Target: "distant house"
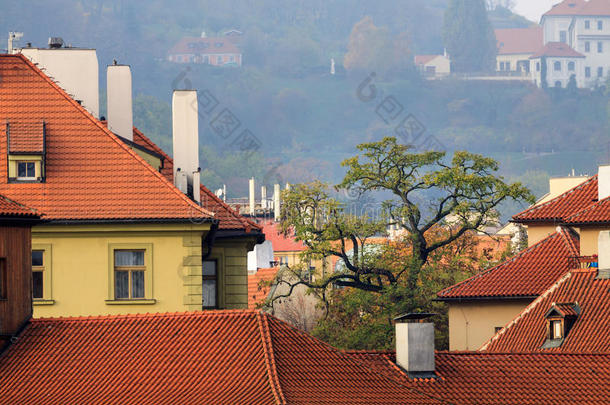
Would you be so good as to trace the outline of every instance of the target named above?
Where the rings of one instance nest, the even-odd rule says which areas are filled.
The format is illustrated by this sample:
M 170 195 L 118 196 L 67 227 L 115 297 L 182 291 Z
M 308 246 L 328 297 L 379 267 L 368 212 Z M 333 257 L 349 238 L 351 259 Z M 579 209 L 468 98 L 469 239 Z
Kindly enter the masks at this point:
M 497 58 L 496 70 L 499 72 L 520 72 L 525 74 L 530 72 L 530 57 L 542 48 L 543 42 L 543 34 L 542 27 L 534 27 L 530 28 L 521 28 L 495 29 L 495 35 L 497 43 Z
M 186 63 L 207 64 L 215 66 L 242 66 L 242 53 L 237 47 L 232 39 L 235 34 L 232 30 L 223 37 L 207 37 L 202 34 L 202 37 L 184 37 L 168 51 L 168 61 L 176 63 Z
M 440 77 L 449 75 L 451 71 L 450 65 L 451 67 L 450 61 L 448 57 L 444 55 L 415 55 L 415 64 L 418 69 L 424 76 L 431 77 Z
M 578 52 L 566 44 L 561 42 L 549 42 L 539 51 L 530 57 L 535 68 L 531 72 L 534 83 L 541 87 L 543 81 L 545 81 L 549 87 L 566 87 L 573 75 L 578 87 L 584 87 L 583 75 L 590 77 L 590 69 L 588 75 L 584 66 L 585 55 Z

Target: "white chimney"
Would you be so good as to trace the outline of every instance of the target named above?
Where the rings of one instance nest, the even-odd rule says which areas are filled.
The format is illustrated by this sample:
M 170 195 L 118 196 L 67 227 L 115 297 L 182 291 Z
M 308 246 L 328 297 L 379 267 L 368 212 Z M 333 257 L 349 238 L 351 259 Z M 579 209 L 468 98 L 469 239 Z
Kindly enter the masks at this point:
M 274 218 L 275 222 L 280 220 L 281 210 L 281 195 L 280 184 L 275 184 L 274 187 L 273 199 L 274 207 L 273 205 L 274 213 Z
M 267 190 L 266 186 L 261 186 L 261 208 L 266 209 L 267 207 Z
M 610 165 L 599 166 L 598 177 L 598 199 L 601 200 L 610 197 Z
M 174 175 L 175 185 L 180 189 L 187 194 L 192 190 L 192 196 L 195 201 L 200 202 L 200 180 L 198 118 L 198 109 L 197 94 L 195 90 L 175 90 L 173 94 L 172 107 L 172 116 Z M 186 178 L 186 185 L 184 185 L 184 181 L 181 177 Z
M 132 95 L 132 77 L 129 65 L 115 65 L 107 66 L 107 115 L 108 129 L 119 136 L 126 139 L 133 141 L 133 118 Z
M 599 278 L 610 278 L 610 231 L 600 231 L 598 238 L 598 260 Z
M 99 119 L 99 65 L 95 49 L 69 48 L 22 48 L 20 52 L 41 68 L 46 75 L 52 77 L 56 83 L 76 100 L 95 117 Z
M 434 325 L 431 323 L 422 323 L 422 320 L 433 314 L 407 314 L 399 317 L 395 318 L 396 340 L 396 362 L 402 368 L 413 378 L 426 378 L 435 377 Z
M 255 211 L 255 180 L 253 176 L 249 181 L 249 214 L 254 217 Z

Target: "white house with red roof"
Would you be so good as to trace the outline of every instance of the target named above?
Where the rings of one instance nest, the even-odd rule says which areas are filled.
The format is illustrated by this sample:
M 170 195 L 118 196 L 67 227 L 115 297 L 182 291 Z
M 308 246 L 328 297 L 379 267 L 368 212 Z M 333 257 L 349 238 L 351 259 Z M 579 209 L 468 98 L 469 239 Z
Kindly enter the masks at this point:
M 414 62 L 417 68 L 424 76 L 433 78 L 436 77 L 441 77 L 449 75 L 451 72 L 451 63 L 447 55 L 414 55 Z
M 242 53 L 236 45 L 234 38 L 234 31 L 229 31 L 224 36 L 216 37 L 207 37 L 203 32 L 201 37 L 184 37 L 169 50 L 168 55 L 168 61 L 176 63 L 187 63 L 206 64 L 214 66 L 242 66 Z

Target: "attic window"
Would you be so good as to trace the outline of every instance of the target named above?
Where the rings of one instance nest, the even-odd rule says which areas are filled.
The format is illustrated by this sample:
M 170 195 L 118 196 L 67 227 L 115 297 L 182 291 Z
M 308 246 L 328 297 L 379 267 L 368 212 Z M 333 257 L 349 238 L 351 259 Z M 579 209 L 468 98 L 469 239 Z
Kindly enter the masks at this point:
M 20 182 L 44 181 L 45 174 L 45 135 L 46 129 L 43 121 L 26 121 L 22 122 L 6 122 L 6 128 L 8 143 L 8 175 L 9 181 Z
M 36 162 L 24 161 L 17 161 L 17 180 L 36 180 Z
M 580 313 L 580 308 L 578 303 L 554 303 L 546 314 L 545 316 L 547 323 L 547 337 L 542 347 L 543 348 L 553 348 L 560 347 L 565 339 Z

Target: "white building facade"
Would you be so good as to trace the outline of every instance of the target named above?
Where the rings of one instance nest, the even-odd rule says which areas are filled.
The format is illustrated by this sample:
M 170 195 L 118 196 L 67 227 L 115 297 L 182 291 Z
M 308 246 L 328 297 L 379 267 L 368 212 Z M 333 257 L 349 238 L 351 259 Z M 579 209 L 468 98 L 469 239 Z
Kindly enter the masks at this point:
M 579 87 L 593 87 L 604 82 L 610 73 L 610 0 L 564 0 L 542 16 L 541 23 L 543 29 L 544 43 L 545 47 L 552 43 L 563 43 L 584 56 L 580 61 L 574 61 L 574 72 Z M 546 63 L 552 65 L 548 70 L 547 83 L 550 88 L 560 81 L 565 86 L 567 73 L 564 69 L 555 72 L 554 67 L 558 61 L 568 63 L 566 60 L 556 60 L 548 58 Z

